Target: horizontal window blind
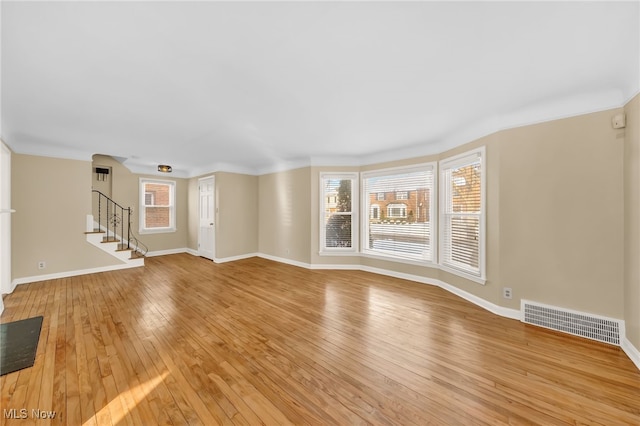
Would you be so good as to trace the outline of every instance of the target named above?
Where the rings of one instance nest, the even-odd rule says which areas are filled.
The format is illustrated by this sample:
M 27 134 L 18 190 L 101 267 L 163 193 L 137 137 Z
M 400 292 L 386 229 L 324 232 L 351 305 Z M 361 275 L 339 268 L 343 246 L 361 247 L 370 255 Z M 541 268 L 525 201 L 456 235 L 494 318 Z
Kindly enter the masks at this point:
M 380 172 L 363 175 L 363 201 L 366 205 L 365 211 L 368 215 L 364 219 L 365 236 L 363 240 L 363 251 L 378 255 L 432 261 L 433 257 L 432 200 L 434 182 L 433 167 L 428 165 L 418 168 Z
M 321 243 L 321 251 L 328 249 L 350 249 L 354 248 L 355 224 L 353 213 L 355 201 L 353 197 L 353 193 L 356 182 L 356 177 L 342 177 L 338 175 L 324 175 L 321 179 L 322 202 Z
M 482 157 L 478 152 L 454 162 L 441 164 L 442 206 L 441 229 L 441 263 L 445 265 L 479 277 L 482 275 L 481 264 L 482 217 L 483 213 L 482 172 Z

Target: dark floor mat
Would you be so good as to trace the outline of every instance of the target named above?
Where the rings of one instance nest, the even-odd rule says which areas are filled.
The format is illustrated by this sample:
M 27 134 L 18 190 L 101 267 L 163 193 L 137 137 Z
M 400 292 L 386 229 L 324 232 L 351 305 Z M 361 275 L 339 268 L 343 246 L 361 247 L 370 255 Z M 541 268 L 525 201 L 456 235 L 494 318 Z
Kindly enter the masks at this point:
M 44 317 L 40 316 L 4 324 L 0 324 L 0 376 L 33 366 L 35 359 L 43 318 Z

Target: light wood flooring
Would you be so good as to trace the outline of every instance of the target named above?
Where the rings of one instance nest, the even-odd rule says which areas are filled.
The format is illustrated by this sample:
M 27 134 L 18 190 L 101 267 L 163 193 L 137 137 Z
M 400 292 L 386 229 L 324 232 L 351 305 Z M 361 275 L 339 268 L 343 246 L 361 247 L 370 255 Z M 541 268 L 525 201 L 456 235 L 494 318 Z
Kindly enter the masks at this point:
M 147 258 L 145 267 L 21 285 L 6 299 L 2 323 L 40 315 L 45 316 L 34 367 L 0 377 L 2 424 L 130 425 L 237 424 L 245 425 L 324 424 L 428 425 L 537 424 L 640 425 L 640 372 L 619 348 L 539 328 L 494 315 L 439 288 L 364 272 L 346 271 L 311 271 L 258 258 L 220 264 L 186 254 Z M 37 410 L 56 412 L 53 420 L 37 419 Z M 26 419 L 6 419 L 13 414 L 26 413 Z

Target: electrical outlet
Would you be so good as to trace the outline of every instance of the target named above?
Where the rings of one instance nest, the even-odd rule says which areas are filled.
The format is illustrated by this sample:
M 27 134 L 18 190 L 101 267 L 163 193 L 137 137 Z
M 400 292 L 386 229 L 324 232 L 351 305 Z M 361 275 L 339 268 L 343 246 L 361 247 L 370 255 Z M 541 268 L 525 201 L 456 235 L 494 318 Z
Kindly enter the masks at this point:
M 503 298 L 508 299 L 512 299 L 512 288 L 503 287 Z
M 38 269 L 45 269 L 46 267 L 46 262 L 44 261 L 39 261 L 38 264 Z

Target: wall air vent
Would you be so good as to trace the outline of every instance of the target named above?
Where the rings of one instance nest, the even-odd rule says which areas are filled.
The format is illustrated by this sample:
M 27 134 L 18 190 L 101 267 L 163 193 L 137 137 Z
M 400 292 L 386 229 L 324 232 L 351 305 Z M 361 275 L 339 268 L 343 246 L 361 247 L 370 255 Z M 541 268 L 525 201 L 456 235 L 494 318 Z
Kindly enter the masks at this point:
M 542 304 L 525 300 L 521 300 L 521 307 L 523 322 L 543 327 L 602 342 L 620 346 L 621 333 L 623 325 L 622 321 Z

